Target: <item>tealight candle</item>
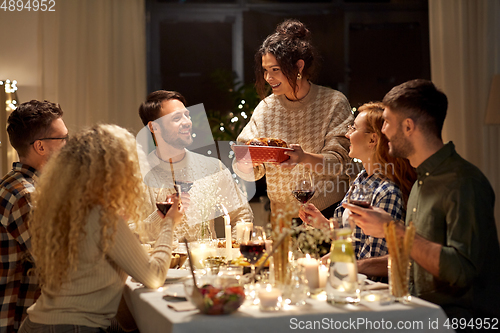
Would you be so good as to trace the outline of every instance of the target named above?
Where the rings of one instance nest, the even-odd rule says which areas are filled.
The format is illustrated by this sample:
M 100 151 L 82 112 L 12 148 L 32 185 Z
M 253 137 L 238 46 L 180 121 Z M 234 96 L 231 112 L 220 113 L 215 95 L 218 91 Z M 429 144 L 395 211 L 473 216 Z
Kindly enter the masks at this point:
M 193 266 L 196 268 L 200 269 L 204 268 L 204 261 L 207 257 L 216 255 L 215 254 L 215 249 L 208 245 L 203 243 L 201 243 L 191 249 L 191 256 L 193 260 Z
M 258 293 L 258 297 L 260 301 L 260 307 L 259 305 L 261 311 L 275 311 L 279 310 L 279 305 L 281 301 L 281 297 L 282 295 L 280 289 L 275 288 L 271 285 L 266 285 L 266 287 L 259 290 Z
M 319 276 L 319 263 L 316 259 L 312 258 L 307 253 L 306 258 L 302 258 L 298 259 L 298 263 L 303 266 L 304 266 L 305 270 L 305 276 L 308 281 L 308 285 L 311 290 L 312 290 L 316 289 L 320 287 Z M 325 279 L 325 283 L 326 285 L 326 281 Z

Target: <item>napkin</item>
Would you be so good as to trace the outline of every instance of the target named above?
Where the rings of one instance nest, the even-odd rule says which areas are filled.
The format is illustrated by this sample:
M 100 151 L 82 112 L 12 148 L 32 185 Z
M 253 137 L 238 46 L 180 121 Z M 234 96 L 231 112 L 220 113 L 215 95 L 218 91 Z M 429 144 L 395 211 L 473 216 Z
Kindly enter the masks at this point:
M 366 290 L 375 290 L 388 289 L 389 287 L 389 285 L 385 283 L 377 282 L 374 283 L 365 285 L 363 289 Z
M 167 302 L 169 308 L 170 308 L 178 312 L 187 311 L 196 310 L 196 307 L 189 301 L 183 301 L 181 302 Z

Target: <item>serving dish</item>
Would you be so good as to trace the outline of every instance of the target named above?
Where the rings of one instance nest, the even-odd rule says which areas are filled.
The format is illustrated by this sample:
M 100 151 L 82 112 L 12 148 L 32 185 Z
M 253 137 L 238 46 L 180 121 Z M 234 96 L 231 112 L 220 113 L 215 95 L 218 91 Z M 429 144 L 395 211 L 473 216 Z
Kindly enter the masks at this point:
M 293 151 L 293 149 L 280 147 L 266 146 L 239 145 L 232 145 L 231 147 L 235 154 L 235 157 L 237 161 L 251 162 L 256 163 L 280 163 L 285 161 L 289 159 L 289 156 L 284 153 L 287 151 Z

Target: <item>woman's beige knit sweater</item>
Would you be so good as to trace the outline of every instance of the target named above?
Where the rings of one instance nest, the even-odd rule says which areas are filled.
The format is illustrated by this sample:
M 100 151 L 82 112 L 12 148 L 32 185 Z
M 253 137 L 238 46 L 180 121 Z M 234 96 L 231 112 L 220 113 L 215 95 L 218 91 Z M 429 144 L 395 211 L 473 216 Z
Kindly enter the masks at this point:
M 250 120 L 236 140 L 241 143 L 253 138 L 268 137 L 283 139 L 289 144 L 300 144 L 304 151 L 323 155 L 323 170 L 313 170 L 312 174 L 316 187 L 316 193 L 311 201 L 320 211 L 341 200 L 348 189 L 348 178 L 346 174 L 347 163 L 350 159 L 348 155 L 349 140 L 345 137 L 348 125 L 352 123 L 353 119 L 348 100 L 341 92 L 328 88 L 311 84 L 310 92 L 300 101 L 290 101 L 283 95 L 276 96 L 272 94 L 258 104 Z M 254 174 L 245 174 L 234 165 L 234 171 L 243 179 L 250 181 L 255 181 L 266 175 L 268 195 L 271 201 L 273 209 L 283 208 L 287 202 L 297 203 L 291 194 L 293 178 L 297 172 L 301 173 L 305 165 L 298 165 L 292 169 L 287 169 L 275 164 L 265 163 L 254 168 Z

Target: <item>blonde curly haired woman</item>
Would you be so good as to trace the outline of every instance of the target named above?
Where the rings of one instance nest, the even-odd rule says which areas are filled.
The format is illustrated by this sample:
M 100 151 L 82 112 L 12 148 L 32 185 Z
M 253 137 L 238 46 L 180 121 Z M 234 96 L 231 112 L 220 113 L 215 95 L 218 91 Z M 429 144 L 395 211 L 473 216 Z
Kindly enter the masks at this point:
M 125 129 L 112 125 L 97 125 L 72 137 L 58 155 L 47 164 L 34 196 L 34 214 L 30 224 L 33 252 L 42 290 L 42 294 L 35 304 L 28 309 L 28 316 L 18 332 L 60 332 L 64 331 L 97 332 L 107 328 L 117 312 L 126 278 L 129 274 L 149 288 L 157 288 L 163 284 L 170 264 L 172 248 L 172 231 L 175 223 L 180 221 L 183 209 L 170 209 L 165 216 L 158 212 L 163 217 L 161 229 L 150 258 L 126 222 L 136 225 L 145 215 L 144 188 L 135 149 L 136 145 L 134 137 Z M 174 198 L 173 207 L 178 207 L 178 199 Z

